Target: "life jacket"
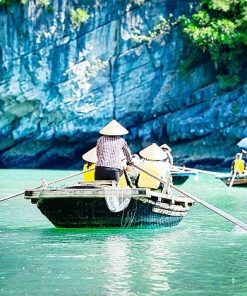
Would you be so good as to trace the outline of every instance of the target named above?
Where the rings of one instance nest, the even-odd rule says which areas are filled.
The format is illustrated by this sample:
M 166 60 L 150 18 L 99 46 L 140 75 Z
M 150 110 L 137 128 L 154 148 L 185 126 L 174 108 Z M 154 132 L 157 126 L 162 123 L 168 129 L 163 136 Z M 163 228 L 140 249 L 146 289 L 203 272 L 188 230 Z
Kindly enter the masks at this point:
M 95 168 L 96 164 L 92 163 L 90 166 L 88 163 L 85 163 L 83 167 L 83 172 L 90 169 L 94 169 L 94 170 L 82 174 L 83 180 L 85 182 L 91 182 L 95 181 Z
M 245 163 L 243 159 L 236 159 L 234 160 L 233 171 L 235 172 L 244 173 L 245 167 Z

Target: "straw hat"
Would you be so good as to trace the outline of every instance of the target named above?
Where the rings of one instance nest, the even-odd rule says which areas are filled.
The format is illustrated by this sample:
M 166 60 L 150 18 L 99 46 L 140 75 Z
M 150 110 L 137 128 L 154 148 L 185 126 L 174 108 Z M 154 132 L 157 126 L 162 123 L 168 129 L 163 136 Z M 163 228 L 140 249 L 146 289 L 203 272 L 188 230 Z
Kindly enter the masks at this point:
M 88 162 L 92 163 L 96 163 L 97 161 L 96 147 L 93 148 L 84 154 L 82 155 L 82 159 Z
M 167 158 L 167 155 L 157 144 L 153 143 L 153 144 L 140 151 L 139 154 L 144 158 L 150 160 L 163 160 Z
M 100 134 L 110 136 L 119 136 L 123 135 L 128 134 L 128 130 L 126 129 L 119 123 L 115 120 L 112 120 L 111 122 L 107 124 L 104 128 L 100 130 Z
M 171 148 L 166 144 L 164 144 L 160 146 L 160 148 L 164 149 L 168 149 L 166 150 L 171 151 Z

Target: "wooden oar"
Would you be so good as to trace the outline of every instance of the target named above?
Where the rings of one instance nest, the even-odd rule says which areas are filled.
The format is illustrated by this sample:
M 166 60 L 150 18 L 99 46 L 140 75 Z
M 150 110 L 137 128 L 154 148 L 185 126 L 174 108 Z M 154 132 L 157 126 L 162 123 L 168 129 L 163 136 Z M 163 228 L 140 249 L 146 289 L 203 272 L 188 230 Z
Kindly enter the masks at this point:
M 177 188 L 173 185 L 170 185 L 173 189 L 189 197 L 193 200 L 199 203 L 212 211 L 226 219 L 236 225 L 247 231 L 247 224 L 246 224 L 227 213 L 220 209 L 204 201 L 199 198 L 192 195 L 182 190 Z M 167 185 L 166 182 L 145 170 L 138 166 L 132 163 L 131 165 L 141 171 L 145 173 L 151 177 L 161 182 L 162 184 Z
M 216 172 L 205 170 L 198 169 L 185 167 L 186 166 L 173 166 L 173 168 L 177 168 L 181 170 L 192 171 L 194 171 L 200 173 L 208 174 L 210 175 L 214 175 L 214 176 L 219 174 L 220 173 Z
M 233 176 L 232 177 L 230 182 L 229 187 L 233 187 L 232 186 L 236 177 L 237 172 L 234 172 Z
M 64 180 L 77 176 L 81 174 L 83 174 L 91 171 L 95 169 L 96 168 L 92 168 L 92 169 L 85 170 L 85 171 L 73 174 L 56 180 L 49 182 L 47 182 L 47 184 L 48 186 L 52 184 L 57 183 Z M 8 196 L 1 199 L 0 198 L 0 202 L 16 197 L 24 194 L 25 192 L 26 191 L 21 191 L 21 192 L 13 194 L 13 195 Z M 30 189 L 31 190 L 38 189 L 44 187 L 41 185 Z

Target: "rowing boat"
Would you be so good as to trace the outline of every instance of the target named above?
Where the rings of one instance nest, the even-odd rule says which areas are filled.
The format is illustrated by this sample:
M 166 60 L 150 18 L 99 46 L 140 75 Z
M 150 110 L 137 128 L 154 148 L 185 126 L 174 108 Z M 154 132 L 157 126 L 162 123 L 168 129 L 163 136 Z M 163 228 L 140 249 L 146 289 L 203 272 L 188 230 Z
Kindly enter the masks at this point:
M 247 175 L 245 174 L 237 174 L 233 181 L 233 182 L 232 186 L 243 187 L 247 187 Z M 221 174 L 217 176 L 216 175 L 216 179 L 220 179 L 222 181 L 228 186 L 230 185 L 232 179 L 232 175 L 229 173 L 225 174 Z
M 49 219 L 55 227 L 70 228 L 117 227 L 168 227 L 177 225 L 188 212 L 194 201 L 190 198 L 180 194 L 179 196 L 172 192 L 168 194 L 146 188 L 119 188 L 114 181 L 96 181 L 92 182 L 80 182 L 76 185 L 57 188 L 40 188 L 25 191 L 25 199 L 29 199 L 34 204 L 36 204 L 41 213 Z

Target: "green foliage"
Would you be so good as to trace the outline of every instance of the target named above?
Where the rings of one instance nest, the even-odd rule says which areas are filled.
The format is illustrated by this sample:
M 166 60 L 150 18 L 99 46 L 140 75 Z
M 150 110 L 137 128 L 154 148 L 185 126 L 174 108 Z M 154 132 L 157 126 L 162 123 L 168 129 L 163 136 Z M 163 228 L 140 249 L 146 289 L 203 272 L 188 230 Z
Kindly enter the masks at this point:
M 232 104 L 232 107 L 231 107 L 233 114 L 238 114 L 239 113 L 241 109 L 238 103 L 239 102 L 234 101 Z
M 194 47 L 190 45 L 188 45 L 184 50 L 184 59 L 181 59 L 180 61 L 180 65 L 179 70 L 182 72 L 186 73 L 192 69 L 204 63 L 204 61 L 208 59 L 208 57 L 207 53 L 203 53 L 196 47 Z
M 170 33 L 171 27 L 170 21 L 169 21 L 162 17 L 160 17 L 160 22 L 156 25 L 154 27 L 152 31 L 149 31 L 147 35 L 133 35 L 132 34 L 131 39 L 137 43 L 150 43 L 159 36 L 162 35 L 164 35 Z
M 244 70 L 247 64 L 247 0 L 200 0 L 199 10 L 190 18 L 184 16 L 179 19 L 182 26 L 182 30 L 191 42 L 203 52 L 209 53 L 211 59 L 214 63 L 217 71 L 221 74 L 228 75 L 228 79 L 226 76 L 222 76 L 219 79 L 221 86 L 225 89 L 232 85 L 236 84 L 240 82 L 239 73 Z
M 78 27 L 80 27 L 80 25 L 86 22 L 90 17 L 90 16 L 87 12 L 86 10 L 79 8 L 75 9 L 71 9 L 70 11 L 70 15 L 73 26 L 74 25 Z
M 219 81 L 220 87 L 223 90 L 229 90 L 233 89 L 239 84 L 241 80 L 239 76 L 237 75 L 231 75 L 233 76 L 227 75 L 217 75 L 217 80 Z
M 12 0 L 0 0 L 0 8 L 2 6 L 6 6 L 12 3 Z

